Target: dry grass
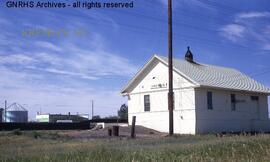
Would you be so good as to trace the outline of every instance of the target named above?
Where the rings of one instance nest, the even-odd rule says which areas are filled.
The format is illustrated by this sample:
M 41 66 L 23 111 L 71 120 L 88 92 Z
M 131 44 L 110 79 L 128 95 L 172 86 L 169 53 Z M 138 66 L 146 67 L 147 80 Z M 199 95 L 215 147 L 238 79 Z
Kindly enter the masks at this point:
M 72 138 L 66 135 L 66 132 L 48 131 L 40 131 L 38 132 L 25 132 L 21 133 L 8 132 L 0 133 L 0 161 L 4 161 L 8 162 L 17 161 L 26 162 L 30 161 L 41 162 L 49 161 L 56 162 L 60 161 L 67 162 L 76 162 L 80 161 L 84 162 L 89 161 L 101 162 L 116 161 L 157 161 L 270 161 L 270 135 L 266 134 L 262 134 L 254 136 L 247 135 L 218 137 L 214 135 L 163 137 L 151 139 L 147 138 L 147 139 L 142 138 L 134 140 L 125 138 L 95 139 Z M 86 132 L 80 132 L 85 134 Z

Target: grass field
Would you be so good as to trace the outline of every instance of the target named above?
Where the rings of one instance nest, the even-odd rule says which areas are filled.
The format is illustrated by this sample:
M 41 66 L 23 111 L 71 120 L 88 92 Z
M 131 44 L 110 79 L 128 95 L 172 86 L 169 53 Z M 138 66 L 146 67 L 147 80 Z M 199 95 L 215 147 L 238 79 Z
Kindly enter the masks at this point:
M 103 138 L 99 139 L 83 138 L 74 138 L 65 133 L 58 131 L 34 131 L 28 132 L 15 131 L 11 132 L 0 132 L 0 161 L 10 162 L 15 161 L 27 162 L 31 161 L 36 162 L 52 162 L 56 161 L 71 162 L 84 162 L 88 161 L 99 162 L 106 162 L 113 161 L 117 162 L 122 161 L 126 162 L 131 161 L 204 161 L 270 161 L 270 135 L 264 134 L 249 136 L 251 135 L 228 135 L 221 137 L 214 135 L 179 136 L 172 137 L 148 138 L 141 138 L 133 140 L 128 138 Z

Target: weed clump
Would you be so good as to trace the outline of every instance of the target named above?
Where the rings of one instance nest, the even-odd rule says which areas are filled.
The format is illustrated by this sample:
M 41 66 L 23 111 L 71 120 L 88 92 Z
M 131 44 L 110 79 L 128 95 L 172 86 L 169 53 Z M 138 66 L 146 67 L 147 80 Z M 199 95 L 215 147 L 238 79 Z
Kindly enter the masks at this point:
M 13 130 L 12 134 L 19 136 L 23 134 L 22 133 L 20 129 L 16 129 L 14 130 Z
M 41 134 L 38 132 L 34 131 L 33 133 L 33 137 L 36 139 L 41 138 Z

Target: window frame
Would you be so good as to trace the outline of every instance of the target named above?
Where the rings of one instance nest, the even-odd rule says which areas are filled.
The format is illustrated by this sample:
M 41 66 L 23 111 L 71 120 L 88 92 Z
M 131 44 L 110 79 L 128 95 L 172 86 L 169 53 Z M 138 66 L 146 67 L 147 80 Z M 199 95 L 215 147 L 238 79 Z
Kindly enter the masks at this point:
M 207 109 L 209 110 L 213 110 L 213 92 L 211 91 L 207 91 Z
M 232 94 L 230 95 L 231 99 L 231 111 L 236 111 L 236 95 L 235 94 Z
M 259 101 L 259 96 L 250 96 L 251 101 Z
M 150 112 L 151 108 L 151 104 L 149 103 L 151 103 L 150 99 L 150 95 L 148 94 L 149 95 L 144 95 L 144 112 Z M 149 102 L 146 102 L 147 101 Z

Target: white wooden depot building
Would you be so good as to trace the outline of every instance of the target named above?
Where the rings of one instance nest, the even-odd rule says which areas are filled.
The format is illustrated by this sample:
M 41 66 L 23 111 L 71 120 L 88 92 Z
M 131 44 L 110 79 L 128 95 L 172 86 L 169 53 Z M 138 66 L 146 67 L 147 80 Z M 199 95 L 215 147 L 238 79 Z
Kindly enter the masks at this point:
M 214 133 L 220 132 L 243 131 L 270 131 L 270 122 L 268 118 L 268 101 L 267 97 L 270 93 L 270 89 L 235 69 L 211 65 L 204 64 L 193 61 L 193 56 L 189 48 L 184 59 L 174 59 L 173 67 L 174 107 L 174 132 L 181 134 Z M 168 97 L 168 61 L 166 57 L 154 55 L 134 77 L 128 83 L 120 93 L 128 98 L 128 112 L 129 124 L 131 124 L 132 116 L 136 116 L 136 125 L 140 125 L 163 132 L 168 132 L 169 128 Z

